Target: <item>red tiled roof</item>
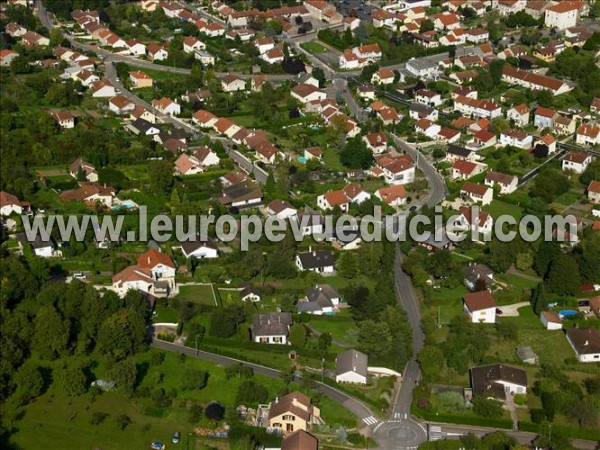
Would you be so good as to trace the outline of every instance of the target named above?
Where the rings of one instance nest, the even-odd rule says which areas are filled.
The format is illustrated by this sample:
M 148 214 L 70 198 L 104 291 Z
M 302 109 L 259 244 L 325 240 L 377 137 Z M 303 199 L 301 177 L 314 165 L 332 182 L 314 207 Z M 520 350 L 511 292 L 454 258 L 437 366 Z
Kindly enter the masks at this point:
M 463 299 L 470 311 L 478 311 L 491 308 L 495 308 L 497 306 L 496 302 L 494 298 L 490 292 L 486 290 L 487 291 L 476 292 L 465 295 Z
M 160 252 L 154 249 L 150 249 L 139 256 L 137 262 L 139 267 L 145 269 L 151 269 L 155 267 L 159 264 L 162 264 L 168 267 L 175 268 L 175 265 L 170 257 L 165 253 Z

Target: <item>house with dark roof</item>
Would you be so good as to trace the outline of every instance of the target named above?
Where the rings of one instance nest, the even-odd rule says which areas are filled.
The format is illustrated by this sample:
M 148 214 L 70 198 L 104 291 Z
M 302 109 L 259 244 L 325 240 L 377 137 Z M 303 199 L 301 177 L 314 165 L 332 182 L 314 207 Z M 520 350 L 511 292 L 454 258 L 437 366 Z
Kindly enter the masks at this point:
M 316 315 L 329 314 L 333 314 L 340 302 L 340 295 L 333 287 L 328 284 L 322 284 L 305 290 L 306 296 L 298 300 L 297 307 L 298 313 L 304 313 Z
M 475 291 L 478 286 L 483 286 L 488 287 L 494 282 L 494 273 L 487 265 L 479 263 L 469 263 L 467 267 L 465 267 L 463 271 L 464 277 L 464 285 L 471 291 Z
M 320 416 L 320 410 L 312 404 L 311 398 L 301 393 L 296 391 L 281 397 L 277 397 L 269 406 L 268 423 L 268 430 L 276 430 L 281 433 L 285 434 L 294 432 L 300 430 L 306 431 L 311 429 L 313 425 L 324 424 Z
M 337 354 L 336 363 L 335 381 L 340 383 L 367 384 L 368 368 L 368 355 L 353 349 Z
M 212 239 L 196 235 L 194 239 L 180 242 L 183 254 L 187 258 L 193 257 L 198 258 L 218 258 L 218 247 Z
M 223 189 L 221 196 L 216 198 L 217 201 L 222 204 L 230 207 L 243 208 L 257 206 L 261 204 L 263 196 L 262 190 L 257 186 L 248 182 L 237 183 Z
M 335 258 L 333 252 L 329 250 L 315 250 L 309 249 L 309 251 L 296 255 L 296 265 L 300 271 L 311 271 L 323 274 L 329 274 L 334 272 L 335 268 Z
M 489 365 L 475 367 L 470 369 L 471 386 L 474 396 L 482 396 L 499 400 L 505 400 L 507 394 L 525 394 L 527 391 L 527 375 L 525 370 L 502 364 L 493 364 Z
M 292 315 L 288 312 L 269 312 L 267 313 L 254 314 L 253 319 L 253 323 L 251 331 L 252 341 L 257 343 L 272 344 L 277 344 L 284 345 L 288 343 L 289 331 L 292 324 Z
M 472 323 L 495 323 L 497 304 L 493 296 L 489 291 L 485 290 L 486 291 L 475 292 L 467 294 L 463 297 L 463 301 L 464 311 L 470 319 Z
M 22 253 L 25 246 L 29 246 L 35 255 L 41 257 L 47 257 L 60 256 L 55 250 L 55 245 L 51 237 L 43 238 L 39 233 L 35 235 L 34 240 L 29 240 L 26 233 L 19 233 L 17 236 L 19 243 L 19 248 Z
M 596 328 L 571 328 L 566 330 L 566 336 L 567 340 L 575 352 L 579 362 L 586 363 L 593 362 L 600 363 L 600 334 Z
M 252 302 L 257 302 L 261 300 L 260 291 L 249 283 L 242 287 L 240 291 L 240 297 L 243 302 L 251 301 Z

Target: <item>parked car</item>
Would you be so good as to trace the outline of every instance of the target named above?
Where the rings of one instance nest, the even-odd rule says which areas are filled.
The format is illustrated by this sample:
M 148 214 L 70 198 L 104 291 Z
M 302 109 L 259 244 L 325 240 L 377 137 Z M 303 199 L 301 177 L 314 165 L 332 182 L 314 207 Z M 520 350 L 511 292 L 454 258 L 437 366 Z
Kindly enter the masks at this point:
M 159 441 L 155 441 L 151 443 L 151 449 L 154 450 L 163 450 L 165 449 L 165 445 L 161 442 Z
M 172 441 L 174 444 L 178 444 L 180 441 L 180 432 L 176 431 L 173 436 Z

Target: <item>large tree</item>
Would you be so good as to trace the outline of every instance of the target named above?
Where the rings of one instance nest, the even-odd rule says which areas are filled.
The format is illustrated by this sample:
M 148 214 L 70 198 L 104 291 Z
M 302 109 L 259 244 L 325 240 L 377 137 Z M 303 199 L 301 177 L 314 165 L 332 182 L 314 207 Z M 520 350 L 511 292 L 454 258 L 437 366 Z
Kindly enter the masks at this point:
M 551 264 L 547 280 L 547 286 L 549 291 L 560 295 L 573 295 L 577 294 L 581 282 L 579 268 L 575 259 L 570 254 L 561 254 Z

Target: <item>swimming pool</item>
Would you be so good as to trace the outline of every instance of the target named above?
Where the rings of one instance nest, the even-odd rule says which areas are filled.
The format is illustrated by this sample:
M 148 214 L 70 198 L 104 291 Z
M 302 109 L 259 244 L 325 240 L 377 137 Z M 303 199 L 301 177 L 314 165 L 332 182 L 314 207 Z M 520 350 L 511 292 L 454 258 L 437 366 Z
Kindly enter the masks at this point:
M 126 210 L 135 209 L 139 206 L 136 203 L 131 200 L 125 200 L 113 205 L 111 209 L 116 211 L 121 210 Z
M 578 314 L 578 312 L 574 310 L 562 310 L 558 313 L 561 318 L 574 316 Z
M 297 159 L 300 163 L 305 164 L 306 164 L 307 160 L 306 157 L 302 156 L 299 156 Z

